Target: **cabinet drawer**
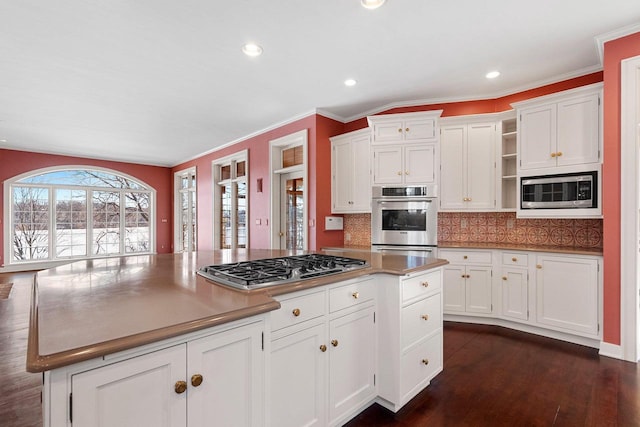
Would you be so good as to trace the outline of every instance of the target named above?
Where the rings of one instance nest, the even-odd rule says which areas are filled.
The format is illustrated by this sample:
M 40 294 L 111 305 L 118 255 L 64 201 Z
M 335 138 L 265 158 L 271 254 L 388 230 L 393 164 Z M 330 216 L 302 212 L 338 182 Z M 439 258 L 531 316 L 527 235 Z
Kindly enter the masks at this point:
M 438 258 L 446 259 L 453 264 L 468 264 L 472 263 L 477 264 L 492 264 L 492 251 L 476 251 L 478 250 L 461 251 L 445 250 L 438 250 Z
M 373 279 L 357 282 L 329 290 L 330 312 L 333 312 L 372 300 L 375 295 L 375 291 Z
M 276 330 L 315 318 L 323 315 L 325 308 L 325 292 L 318 292 L 280 301 L 281 308 L 271 312 L 272 318 L 272 330 Z
M 409 346 L 432 333 L 437 329 L 442 327 L 442 320 L 441 295 L 437 294 L 412 304 L 402 309 L 402 349 L 404 350 Z
M 400 386 L 402 401 L 405 402 L 412 397 L 424 387 L 424 382 L 429 380 L 442 370 L 442 333 L 440 332 L 421 343 L 402 356 L 401 361 L 401 381 Z
M 502 252 L 502 264 L 506 266 L 515 266 L 528 267 L 528 254 L 524 253 L 520 253 L 514 252 L 515 253 L 507 252 Z
M 402 300 L 405 302 L 415 298 L 441 289 L 441 270 L 436 271 L 406 279 L 402 281 Z

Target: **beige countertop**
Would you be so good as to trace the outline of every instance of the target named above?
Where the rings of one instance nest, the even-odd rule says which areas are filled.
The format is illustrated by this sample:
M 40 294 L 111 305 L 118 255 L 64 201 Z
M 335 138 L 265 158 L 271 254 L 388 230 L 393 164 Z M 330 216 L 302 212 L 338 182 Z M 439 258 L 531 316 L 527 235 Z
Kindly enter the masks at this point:
M 237 251 L 209 251 L 186 254 L 166 254 L 125 257 L 76 262 L 36 273 L 33 289 L 27 360 L 27 371 L 40 372 L 98 357 L 198 330 L 278 309 L 280 305 L 273 296 L 375 273 L 401 275 L 445 265 L 448 261 L 404 256 L 345 251 L 341 255 L 368 260 L 370 268 L 258 290 L 243 291 L 216 284 L 197 275 L 196 270 L 205 265 L 229 263 L 246 260 L 292 255 L 292 252 L 275 250 L 241 250 Z

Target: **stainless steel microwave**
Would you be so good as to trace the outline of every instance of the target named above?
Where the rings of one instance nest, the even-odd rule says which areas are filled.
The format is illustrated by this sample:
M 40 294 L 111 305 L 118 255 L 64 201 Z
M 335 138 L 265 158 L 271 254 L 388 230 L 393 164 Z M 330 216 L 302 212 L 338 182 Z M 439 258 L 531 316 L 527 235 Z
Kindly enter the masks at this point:
M 521 209 L 561 209 L 584 208 L 597 208 L 597 189 L 598 171 L 539 176 L 525 177 L 520 178 Z

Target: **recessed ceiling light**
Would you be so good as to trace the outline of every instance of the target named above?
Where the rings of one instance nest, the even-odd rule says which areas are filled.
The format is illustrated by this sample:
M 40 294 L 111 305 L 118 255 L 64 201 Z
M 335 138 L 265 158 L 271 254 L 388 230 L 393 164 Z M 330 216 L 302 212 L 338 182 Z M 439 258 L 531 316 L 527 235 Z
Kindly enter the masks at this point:
M 384 4 L 386 0 L 361 0 L 361 5 L 366 8 L 369 9 L 376 9 L 380 7 Z
M 353 79 L 348 79 L 344 81 L 344 83 L 345 85 L 350 87 L 356 85 L 357 81 Z
M 488 73 L 487 73 L 485 77 L 488 79 L 493 79 L 499 76 L 500 74 L 500 72 L 498 71 L 492 71 Z
M 261 55 L 263 51 L 262 47 L 256 44 L 252 43 L 246 43 L 242 48 L 243 54 L 244 52 L 247 56 L 254 57 Z

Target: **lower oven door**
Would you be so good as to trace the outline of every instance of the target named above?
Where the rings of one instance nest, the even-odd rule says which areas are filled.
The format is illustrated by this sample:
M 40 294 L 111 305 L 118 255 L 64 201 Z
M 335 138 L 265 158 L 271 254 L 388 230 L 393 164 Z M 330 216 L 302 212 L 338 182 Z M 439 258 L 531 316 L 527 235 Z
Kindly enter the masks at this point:
M 409 256 L 413 256 L 427 258 L 437 258 L 437 247 L 433 246 L 403 246 L 381 245 L 372 245 L 372 252 L 376 252 L 386 254 L 393 254 Z
M 396 246 L 400 245 L 423 246 L 437 246 L 437 204 L 434 199 L 411 200 L 385 199 L 374 199 L 372 205 L 371 228 L 373 245 L 383 245 Z

